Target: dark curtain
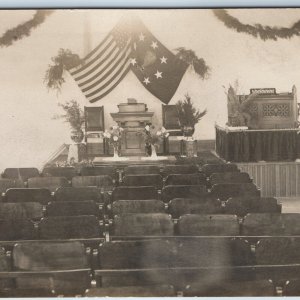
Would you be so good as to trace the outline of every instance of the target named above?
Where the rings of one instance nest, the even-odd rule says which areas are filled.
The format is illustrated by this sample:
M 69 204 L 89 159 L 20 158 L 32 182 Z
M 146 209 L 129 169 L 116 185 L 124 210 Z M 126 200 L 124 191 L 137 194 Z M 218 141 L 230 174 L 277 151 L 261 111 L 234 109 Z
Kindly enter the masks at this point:
M 300 152 L 299 148 L 300 146 L 300 136 L 296 130 L 272 131 L 247 131 L 227 132 L 223 129 L 216 127 L 216 153 L 227 161 L 240 162 L 255 162 L 263 160 L 264 161 L 285 161 L 298 159 Z

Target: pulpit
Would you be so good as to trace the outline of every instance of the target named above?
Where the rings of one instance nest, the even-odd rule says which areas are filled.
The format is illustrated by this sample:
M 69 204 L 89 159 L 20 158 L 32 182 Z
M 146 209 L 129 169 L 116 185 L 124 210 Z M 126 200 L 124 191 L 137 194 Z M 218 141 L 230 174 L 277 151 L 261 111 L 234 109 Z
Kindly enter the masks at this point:
M 147 105 L 143 103 L 139 103 L 134 99 L 128 99 L 128 102 L 119 104 L 118 107 L 119 111 L 116 113 L 111 113 L 112 118 L 118 125 L 124 128 L 124 132 L 121 145 L 121 153 L 123 156 L 138 155 L 145 155 L 145 146 L 144 139 L 141 133 L 144 129 L 147 124 L 151 124 L 152 120 L 153 112 L 148 112 Z

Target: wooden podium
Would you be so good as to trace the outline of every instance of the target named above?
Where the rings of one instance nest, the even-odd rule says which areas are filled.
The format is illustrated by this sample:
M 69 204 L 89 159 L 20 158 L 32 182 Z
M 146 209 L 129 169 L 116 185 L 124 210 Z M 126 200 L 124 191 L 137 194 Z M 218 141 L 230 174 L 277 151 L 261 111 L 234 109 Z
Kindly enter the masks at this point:
M 119 112 L 115 113 L 111 113 L 113 120 L 120 126 L 124 129 L 124 133 L 121 145 L 121 154 L 124 156 L 140 155 L 145 156 L 145 144 L 143 136 L 140 134 L 144 129 L 147 124 L 151 124 L 152 120 L 153 112 L 148 112 L 146 104 L 140 103 L 133 99 L 128 99 L 128 103 L 122 103 L 118 105 Z

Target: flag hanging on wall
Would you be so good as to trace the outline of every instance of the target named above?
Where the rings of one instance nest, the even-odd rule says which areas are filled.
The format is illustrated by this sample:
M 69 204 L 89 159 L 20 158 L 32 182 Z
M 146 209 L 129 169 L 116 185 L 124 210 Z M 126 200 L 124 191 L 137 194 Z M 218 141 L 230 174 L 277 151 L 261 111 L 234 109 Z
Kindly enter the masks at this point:
M 101 99 L 113 90 L 123 79 L 131 69 L 147 90 L 163 102 L 167 104 L 175 93 L 184 74 L 188 66 L 185 62 L 179 59 L 153 36 L 141 21 L 135 18 L 128 18 L 120 21 L 100 44 L 89 54 L 84 59 L 83 64 L 68 71 L 72 76 L 88 100 L 93 103 Z

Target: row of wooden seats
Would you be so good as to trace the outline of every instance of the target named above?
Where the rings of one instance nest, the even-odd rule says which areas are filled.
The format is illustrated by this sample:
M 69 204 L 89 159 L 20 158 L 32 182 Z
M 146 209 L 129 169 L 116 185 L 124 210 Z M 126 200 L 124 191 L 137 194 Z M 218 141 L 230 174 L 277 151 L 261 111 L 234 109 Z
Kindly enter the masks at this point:
M 149 288 L 155 286 L 154 295 L 160 296 L 181 291 L 183 295 L 190 296 L 237 295 L 244 296 L 257 296 L 274 295 L 279 286 L 285 295 L 299 295 L 299 287 L 294 283 L 299 283 L 300 243 L 299 238 L 262 238 L 255 245 L 255 252 L 247 240 L 239 238 L 186 238 L 103 242 L 92 254 L 80 242 L 32 242 L 15 244 L 9 257 L 2 248 L 0 254 L 1 269 L 0 276 L 1 292 L 13 295 L 33 295 L 37 296 L 52 295 L 83 295 L 87 289 L 86 296 L 108 296 L 120 293 L 120 288 L 125 288 L 129 296 L 137 295 L 129 288 L 138 287 L 137 292 L 142 294 L 151 295 Z M 96 287 L 91 287 L 92 278 L 96 280 Z M 258 287 L 254 292 L 250 287 Z M 220 291 L 228 291 L 224 295 Z M 95 276 L 91 277 L 94 272 Z

